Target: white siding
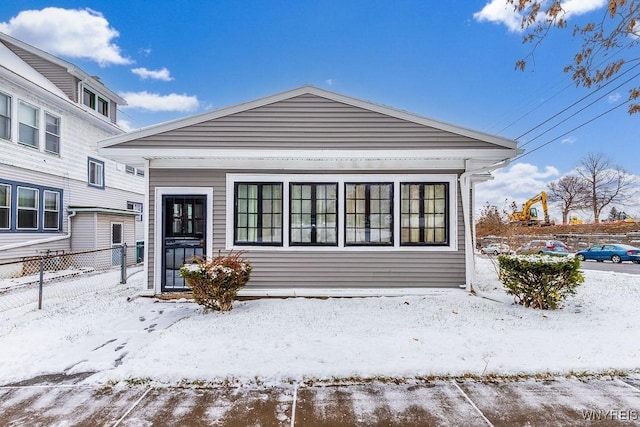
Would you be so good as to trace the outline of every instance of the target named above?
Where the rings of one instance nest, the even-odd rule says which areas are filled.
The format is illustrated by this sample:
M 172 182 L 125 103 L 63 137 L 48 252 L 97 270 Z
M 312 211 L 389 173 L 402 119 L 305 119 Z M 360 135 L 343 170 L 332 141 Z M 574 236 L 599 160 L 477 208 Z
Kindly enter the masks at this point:
M 0 139 L 0 180 L 24 183 L 33 185 L 57 188 L 63 190 L 63 197 L 61 209 L 63 217 L 62 228 L 58 233 L 32 232 L 28 233 L 8 232 L 0 232 L 0 248 L 11 244 L 53 237 L 62 237 L 68 232 L 67 207 L 72 206 L 81 206 L 123 209 L 127 209 L 127 201 L 144 203 L 144 177 L 126 173 L 125 166 L 97 155 L 97 140 L 120 133 L 115 126 L 111 131 L 104 126 L 96 126 L 86 119 L 88 113 L 69 105 L 67 101 L 61 100 L 59 105 L 52 102 L 50 96 L 42 96 L 28 91 L 4 78 L 0 78 L 0 91 L 12 97 L 12 125 L 11 140 Z M 17 143 L 18 127 L 17 110 L 20 100 L 39 108 L 40 126 L 39 150 Z M 60 155 L 44 152 L 45 111 L 60 118 Z M 34 254 L 34 252 L 48 249 L 59 250 L 70 250 L 71 244 L 68 239 L 35 246 L 0 251 L 0 259 L 19 257 Z M 88 184 L 87 162 L 89 157 L 103 161 L 105 172 L 105 189 L 91 188 Z M 144 238 L 141 223 L 137 223 L 137 234 L 132 240 L 135 247 L 135 240 Z M 135 233 L 136 227 L 132 224 L 131 231 Z

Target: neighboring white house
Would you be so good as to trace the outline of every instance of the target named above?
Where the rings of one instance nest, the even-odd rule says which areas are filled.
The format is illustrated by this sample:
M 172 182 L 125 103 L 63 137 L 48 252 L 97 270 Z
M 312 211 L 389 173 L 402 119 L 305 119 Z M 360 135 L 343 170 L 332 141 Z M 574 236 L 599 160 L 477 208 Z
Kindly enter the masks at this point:
M 90 76 L 72 64 L 0 32 L 0 260 L 13 259 L 35 255 L 48 250 L 61 251 L 98 249 L 125 242 L 135 251 L 136 241 L 143 241 L 144 170 L 109 160 L 98 154 L 96 141 L 124 133 L 116 124 L 117 105 L 126 104 L 123 99 L 103 85 L 97 77 Z

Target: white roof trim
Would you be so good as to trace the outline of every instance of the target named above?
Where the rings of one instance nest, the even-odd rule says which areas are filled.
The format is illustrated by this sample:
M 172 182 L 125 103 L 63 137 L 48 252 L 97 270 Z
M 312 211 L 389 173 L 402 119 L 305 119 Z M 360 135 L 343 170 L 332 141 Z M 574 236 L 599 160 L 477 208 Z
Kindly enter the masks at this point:
M 309 94 L 318 96 L 404 120 L 454 133 L 508 148 L 516 148 L 517 143 L 513 140 L 456 126 L 403 111 L 349 97 L 312 86 L 304 86 L 299 88 L 233 106 L 207 112 L 167 122 L 130 132 L 126 134 L 98 141 L 99 147 L 108 147 L 129 141 L 162 133 L 245 111 L 302 95 Z
M 69 206 L 67 209 L 72 212 L 76 212 L 80 213 L 84 212 L 87 213 L 101 213 L 114 215 L 118 215 L 135 216 L 140 215 L 140 212 L 134 211 L 134 210 L 110 208 L 104 207 L 89 207 L 73 206 Z
M 4 33 L 0 32 L 0 40 L 14 45 L 22 49 L 64 68 L 72 75 L 80 79 L 81 80 L 89 82 L 96 90 L 98 90 L 120 105 L 127 105 L 126 100 L 125 100 L 114 92 L 107 88 L 102 82 L 86 73 L 75 65 L 24 42 L 14 38 Z
M 518 151 L 510 149 L 435 150 L 373 150 L 369 151 L 355 150 L 229 150 L 197 149 L 183 149 L 171 148 L 167 149 L 133 148 L 128 149 L 102 148 L 98 152 L 104 156 L 127 164 L 138 165 L 142 159 L 149 161 L 149 168 L 222 169 L 247 168 L 268 169 L 306 169 L 319 170 L 335 168 L 344 169 L 374 170 L 378 168 L 388 170 L 437 168 L 442 169 L 464 169 L 469 158 L 487 165 L 516 155 Z
M 520 150 L 512 149 L 458 149 L 392 150 L 228 150 L 206 149 L 172 148 L 128 148 L 124 149 L 113 147 L 100 148 L 99 153 L 105 156 L 116 156 L 122 158 L 143 158 L 147 159 L 170 158 L 196 159 L 201 158 L 209 159 L 224 158 L 249 158 L 253 159 L 306 158 L 319 159 L 338 158 L 342 159 L 349 158 L 365 159 L 392 158 L 427 158 L 431 159 L 438 158 L 505 158 L 517 155 Z

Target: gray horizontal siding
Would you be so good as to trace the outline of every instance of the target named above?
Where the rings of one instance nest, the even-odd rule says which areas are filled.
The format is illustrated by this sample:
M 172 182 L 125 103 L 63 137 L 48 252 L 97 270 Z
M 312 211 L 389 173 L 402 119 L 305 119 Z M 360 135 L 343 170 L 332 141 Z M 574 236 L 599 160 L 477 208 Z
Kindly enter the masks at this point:
M 77 80 L 65 68 L 46 60 L 41 57 L 26 51 L 5 41 L 5 45 L 24 61 L 49 80 L 67 95 L 72 101 L 77 102 L 76 88 Z
M 461 202 L 458 194 L 458 252 L 421 252 L 384 250 L 376 251 L 355 251 L 349 250 L 321 251 L 289 250 L 257 251 L 247 250 L 245 254 L 253 266 L 253 272 L 248 288 L 274 288 L 286 286 L 304 288 L 425 287 L 457 287 L 465 282 L 464 255 L 464 231 Z M 155 192 L 155 187 L 212 187 L 214 196 L 213 207 L 213 246 L 216 253 L 225 248 L 226 224 L 226 176 L 224 172 L 211 170 L 186 170 L 150 169 L 149 173 L 150 191 L 149 239 L 147 243 L 149 247 L 149 289 L 153 289 L 154 260 L 153 253 L 155 246 L 153 239 Z
M 266 149 L 345 149 L 362 150 L 385 149 L 472 149 L 495 148 L 493 144 L 367 110 L 313 95 L 303 95 L 186 127 L 122 143 L 122 147 L 142 147 L 152 146 L 174 148 Z
M 71 250 L 75 251 L 90 250 L 97 249 L 101 246 L 97 246 L 96 237 L 97 217 L 96 213 L 79 213 L 71 219 L 73 232 L 72 237 Z

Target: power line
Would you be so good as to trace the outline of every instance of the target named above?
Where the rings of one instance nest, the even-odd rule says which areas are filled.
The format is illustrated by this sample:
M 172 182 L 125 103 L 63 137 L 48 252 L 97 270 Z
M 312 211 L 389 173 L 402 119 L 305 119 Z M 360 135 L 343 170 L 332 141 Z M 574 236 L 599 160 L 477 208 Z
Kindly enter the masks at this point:
M 605 97 L 631 81 L 639 76 L 640 76 L 640 73 L 638 73 L 593 101 L 564 119 L 554 125 L 525 143 L 521 146 L 523 147 L 529 144 L 567 121 L 604 98 Z M 597 89 L 597 90 L 584 97 L 580 100 L 575 102 L 570 106 L 564 109 L 559 113 L 556 114 L 531 130 L 524 134 L 525 135 L 535 129 L 541 126 L 577 104 L 588 97 L 595 93 L 601 89 Z M 640 65 L 640 63 L 626 71 L 625 73 Z M 519 137 L 515 139 L 519 139 Z
M 519 139 L 541 126 L 588 97 L 602 89 L 640 64 L 636 64 L 636 65 L 625 71 L 598 88 L 589 94 L 577 101 L 575 103 L 548 119 L 516 138 L 515 141 Z M 501 134 L 507 129 L 541 107 L 545 104 L 558 96 L 563 92 L 573 85 L 570 83 L 554 94 L 553 95 L 529 110 L 518 118 L 513 121 L 499 131 L 498 133 Z M 633 40 L 622 46 L 608 58 L 604 57 L 596 67 L 599 67 L 606 63 L 626 49 L 632 46 L 635 42 Z
M 554 138 L 523 154 L 512 159 L 512 161 L 519 160 L 528 155 L 550 144 L 555 141 L 588 124 L 617 109 L 630 103 L 630 100 L 615 106 L 608 110 L 575 127 L 568 131 Z

